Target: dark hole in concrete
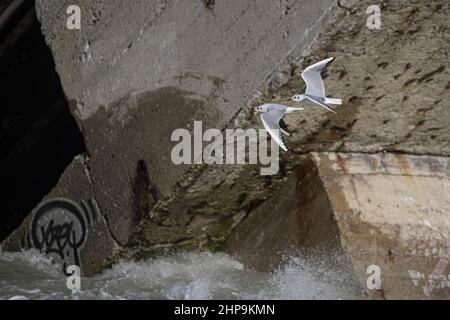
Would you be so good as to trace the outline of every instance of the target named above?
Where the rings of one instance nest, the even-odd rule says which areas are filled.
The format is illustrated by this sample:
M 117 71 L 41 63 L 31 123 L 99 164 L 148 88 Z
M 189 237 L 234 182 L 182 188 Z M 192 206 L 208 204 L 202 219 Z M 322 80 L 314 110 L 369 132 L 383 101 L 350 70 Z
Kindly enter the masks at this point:
M 0 200 L 0 241 L 4 240 L 8 235 L 18 227 L 26 216 L 57 183 L 61 175 L 76 155 L 86 152 L 83 137 L 70 111 L 57 74 L 52 55 L 44 40 L 34 9 L 33 1 L 29 1 L 27 9 L 22 11 L 19 18 L 15 17 L 0 29 Z

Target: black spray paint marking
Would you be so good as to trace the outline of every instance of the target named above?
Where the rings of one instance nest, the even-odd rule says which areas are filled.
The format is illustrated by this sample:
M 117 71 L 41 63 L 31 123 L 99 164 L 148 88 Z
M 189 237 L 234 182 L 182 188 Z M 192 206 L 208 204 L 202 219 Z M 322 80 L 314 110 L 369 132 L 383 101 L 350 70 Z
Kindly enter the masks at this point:
M 82 201 L 80 206 L 71 200 L 59 198 L 44 202 L 36 209 L 32 222 L 30 236 L 31 246 L 39 250 L 44 254 L 62 263 L 64 272 L 69 265 L 74 265 L 81 266 L 80 257 L 80 251 L 83 247 L 86 241 L 88 234 L 88 225 L 94 225 L 97 219 L 96 212 L 97 211 L 93 201 Z

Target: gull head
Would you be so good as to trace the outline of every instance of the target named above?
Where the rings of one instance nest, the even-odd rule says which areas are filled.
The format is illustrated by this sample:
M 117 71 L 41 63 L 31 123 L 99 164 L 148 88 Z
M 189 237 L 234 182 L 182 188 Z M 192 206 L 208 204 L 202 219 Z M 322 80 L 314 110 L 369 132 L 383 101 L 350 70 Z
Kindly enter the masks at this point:
M 306 97 L 302 94 L 299 94 L 295 95 L 291 98 L 289 99 L 290 101 L 299 102 L 303 101 L 305 98 Z
M 268 109 L 267 105 L 263 105 L 256 107 L 255 110 L 256 113 L 264 113 L 268 111 Z

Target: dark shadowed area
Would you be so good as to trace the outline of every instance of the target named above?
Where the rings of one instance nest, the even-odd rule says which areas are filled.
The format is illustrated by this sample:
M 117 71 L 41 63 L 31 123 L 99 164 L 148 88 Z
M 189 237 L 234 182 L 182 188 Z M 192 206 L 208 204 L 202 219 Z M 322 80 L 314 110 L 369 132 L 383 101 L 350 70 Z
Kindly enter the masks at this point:
M 0 195 L 2 206 L 0 232 L 0 242 L 15 230 L 26 216 L 57 183 L 62 173 L 71 162 L 75 156 L 85 151 L 83 139 L 76 123 L 71 114 L 59 80 L 51 53 L 45 42 L 40 30 L 40 26 L 36 18 L 32 1 L 27 8 L 21 8 L 0 32 Z M 6 34 L 1 32 L 11 28 L 12 23 L 14 32 Z

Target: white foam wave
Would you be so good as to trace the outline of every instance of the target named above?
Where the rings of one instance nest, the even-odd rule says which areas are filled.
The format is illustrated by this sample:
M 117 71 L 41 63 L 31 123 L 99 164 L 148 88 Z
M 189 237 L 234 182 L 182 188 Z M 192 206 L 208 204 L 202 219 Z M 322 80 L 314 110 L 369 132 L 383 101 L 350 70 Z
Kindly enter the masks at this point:
M 310 259 L 298 254 L 288 255 L 284 264 L 277 271 L 270 273 L 259 272 L 245 268 L 243 264 L 222 253 L 184 253 L 142 261 L 124 261 L 94 278 L 82 278 L 82 291 L 73 293 L 66 288 L 66 278 L 61 274 L 60 269 L 36 251 L 30 251 L 19 253 L 6 253 L 0 251 L 0 299 L 345 299 L 360 298 L 359 292 L 347 273 L 339 266 L 331 266 L 321 258 Z

